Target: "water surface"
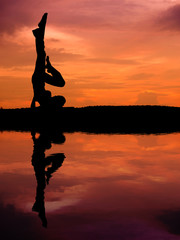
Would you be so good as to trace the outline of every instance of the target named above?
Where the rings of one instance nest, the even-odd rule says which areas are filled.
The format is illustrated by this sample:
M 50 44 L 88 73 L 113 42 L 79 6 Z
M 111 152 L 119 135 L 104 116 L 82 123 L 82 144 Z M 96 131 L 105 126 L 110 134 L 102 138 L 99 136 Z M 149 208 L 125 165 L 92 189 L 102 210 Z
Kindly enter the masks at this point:
M 180 239 L 180 134 L 154 135 L 90 135 L 79 133 L 47 133 L 13 132 L 0 132 L 0 143 L 1 152 L 0 161 L 0 204 L 1 222 L 0 227 L 1 239 L 37 239 L 41 237 L 46 240 L 95 239 L 127 240 L 132 239 L 144 240 L 153 239 Z

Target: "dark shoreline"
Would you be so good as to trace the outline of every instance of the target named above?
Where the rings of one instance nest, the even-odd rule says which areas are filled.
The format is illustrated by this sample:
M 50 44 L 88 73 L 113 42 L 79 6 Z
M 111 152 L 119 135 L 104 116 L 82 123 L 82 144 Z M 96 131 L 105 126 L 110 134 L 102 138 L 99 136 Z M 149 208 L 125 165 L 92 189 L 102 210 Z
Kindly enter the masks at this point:
M 57 130 L 63 132 L 71 132 L 102 133 L 115 133 L 128 134 L 132 133 L 137 134 L 158 134 L 180 132 L 180 107 L 156 106 L 93 106 L 91 107 L 84 107 L 80 108 L 66 107 L 57 110 L 37 108 L 33 109 L 28 108 L 16 109 L 0 109 L 0 131 L 12 130 L 17 131 L 30 131 Z

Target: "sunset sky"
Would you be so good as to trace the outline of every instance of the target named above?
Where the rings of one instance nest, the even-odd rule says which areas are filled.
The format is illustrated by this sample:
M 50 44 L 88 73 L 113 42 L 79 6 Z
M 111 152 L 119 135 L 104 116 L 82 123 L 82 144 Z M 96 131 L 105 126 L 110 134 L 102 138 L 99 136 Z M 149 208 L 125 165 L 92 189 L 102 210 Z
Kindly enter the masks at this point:
M 35 29 L 44 12 L 48 12 L 48 16 L 45 39 L 46 52 L 52 63 L 62 74 L 66 82 L 65 88 L 52 87 L 47 85 L 46 89 L 51 90 L 53 95 L 63 95 L 67 101 L 65 106 L 110 105 L 156 104 L 174 106 L 180 106 L 180 0 L 55 0 L 8 0 L 0 0 L 0 7 L 1 11 L 0 19 L 0 107 L 6 108 L 23 107 L 29 107 L 33 94 L 31 82 L 36 56 L 34 40 L 31 29 Z

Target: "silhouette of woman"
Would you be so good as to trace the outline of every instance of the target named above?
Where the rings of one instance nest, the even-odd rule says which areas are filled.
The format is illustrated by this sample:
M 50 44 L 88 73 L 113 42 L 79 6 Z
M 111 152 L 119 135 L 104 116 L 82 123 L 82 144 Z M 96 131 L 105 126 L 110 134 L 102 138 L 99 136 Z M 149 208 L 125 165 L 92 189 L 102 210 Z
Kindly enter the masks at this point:
M 32 100 L 31 107 L 32 108 L 36 107 L 35 106 L 35 102 L 37 102 L 43 107 L 61 107 L 65 104 L 66 100 L 63 96 L 57 96 L 51 97 L 51 92 L 46 90 L 45 89 L 45 83 L 59 87 L 63 87 L 65 84 L 65 82 L 62 76 L 59 71 L 56 70 L 51 64 L 49 60 L 49 56 L 46 57 L 44 42 L 44 37 L 45 29 L 47 18 L 47 13 L 45 13 L 42 18 L 38 25 L 39 27 L 35 29 L 32 31 L 35 38 L 37 56 L 35 68 L 34 72 L 32 76 L 32 81 L 34 93 L 34 96 Z M 47 68 L 47 73 L 46 71 Z
M 62 165 L 63 162 L 66 156 L 62 153 L 51 154 L 50 156 L 45 157 L 45 152 L 46 150 L 51 148 L 51 142 L 55 142 L 59 144 L 63 144 L 65 142 L 65 138 L 63 134 L 61 134 L 58 136 L 54 135 L 54 136 L 42 131 L 39 136 L 40 137 L 36 137 L 36 132 L 31 131 L 31 133 L 34 145 L 33 147 L 32 164 L 35 173 L 37 184 L 35 201 L 32 208 L 32 211 L 38 212 L 39 218 L 41 219 L 43 227 L 47 228 L 47 220 L 45 210 L 45 190 L 47 183 L 48 185 L 51 177 L 52 177 L 53 173 L 57 171 Z

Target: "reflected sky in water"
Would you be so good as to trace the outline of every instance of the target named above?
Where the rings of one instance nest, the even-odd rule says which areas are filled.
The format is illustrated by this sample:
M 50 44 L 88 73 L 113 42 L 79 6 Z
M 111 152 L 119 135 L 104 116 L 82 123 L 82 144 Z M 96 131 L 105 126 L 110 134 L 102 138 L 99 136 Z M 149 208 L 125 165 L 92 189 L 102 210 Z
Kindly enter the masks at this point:
M 3 239 L 11 239 L 15 237 L 19 239 L 36 239 L 40 237 L 44 239 L 61 239 L 65 240 L 74 239 L 115 239 L 134 239 L 142 240 L 155 239 L 180 239 L 180 134 L 154 135 L 91 135 L 79 133 L 39 133 L 1 132 L 0 137 L 0 206 L 1 220 L 0 231 Z M 43 227 L 43 221 L 39 213 L 44 203 L 45 215 L 47 222 L 47 228 Z M 36 210 L 31 211 L 36 201 Z M 36 190 L 38 185 L 41 190 Z M 49 174 L 51 175 L 47 181 Z

